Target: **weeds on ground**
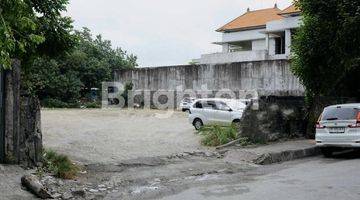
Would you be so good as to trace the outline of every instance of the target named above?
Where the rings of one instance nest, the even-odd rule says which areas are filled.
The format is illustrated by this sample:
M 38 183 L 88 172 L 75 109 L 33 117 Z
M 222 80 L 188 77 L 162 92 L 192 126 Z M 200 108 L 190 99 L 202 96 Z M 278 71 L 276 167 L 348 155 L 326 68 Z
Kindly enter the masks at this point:
M 250 138 L 245 137 L 240 137 L 239 140 L 239 144 L 244 147 L 247 146 L 255 144 L 249 139 Z
M 203 145 L 208 146 L 217 146 L 231 142 L 233 140 L 237 139 L 238 132 L 236 126 L 227 126 L 225 127 L 217 125 L 212 125 L 210 126 L 205 126 L 200 129 L 199 132 L 200 135 L 203 136 L 202 141 L 201 141 Z
M 249 138 L 245 137 L 238 137 L 238 129 L 236 125 L 228 126 L 211 125 L 209 126 L 204 126 L 197 132 L 203 137 L 201 141 L 203 145 L 208 146 L 217 146 L 221 145 L 226 144 L 234 140 L 238 139 L 241 146 L 245 146 L 252 145 L 253 143 Z
M 80 102 L 78 101 L 68 102 L 64 102 L 60 100 L 51 98 L 48 98 L 41 101 L 41 103 L 42 107 L 49 108 L 79 108 L 80 106 Z
M 43 153 L 43 167 L 38 169 L 37 171 L 40 176 L 46 172 L 53 173 L 56 177 L 66 179 L 74 179 L 80 170 L 80 168 L 75 164 L 65 155 L 63 155 L 59 154 L 52 150 L 44 150 Z
M 86 108 L 101 108 L 101 102 L 87 102 L 83 104 L 83 107 Z

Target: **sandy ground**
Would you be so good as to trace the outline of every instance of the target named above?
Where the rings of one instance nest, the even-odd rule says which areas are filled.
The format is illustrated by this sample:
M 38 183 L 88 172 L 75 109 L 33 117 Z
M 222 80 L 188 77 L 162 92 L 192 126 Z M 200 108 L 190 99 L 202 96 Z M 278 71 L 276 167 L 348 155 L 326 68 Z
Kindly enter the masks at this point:
M 46 109 L 42 111 L 42 120 L 43 140 L 45 148 L 49 148 L 68 155 L 74 159 L 86 163 L 115 163 L 121 160 L 133 159 L 141 157 L 149 157 L 165 155 L 187 151 L 203 150 L 200 144 L 200 137 L 196 135 L 193 127 L 187 122 L 187 113 L 175 112 L 169 112 L 153 110 L 121 110 L 117 109 L 111 110 L 98 109 L 90 110 L 68 109 L 62 109 L 50 110 Z

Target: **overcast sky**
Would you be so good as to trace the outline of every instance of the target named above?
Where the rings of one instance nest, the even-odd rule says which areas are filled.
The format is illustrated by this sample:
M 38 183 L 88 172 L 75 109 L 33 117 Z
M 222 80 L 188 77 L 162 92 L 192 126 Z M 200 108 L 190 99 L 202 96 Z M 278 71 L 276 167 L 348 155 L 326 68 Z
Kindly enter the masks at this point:
M 151 66 L 160 66 L 178 64 L 186 64 L 195 58 L 199 58 L 201 54 L 217 52 L 222 49 L 218 46 L 211 43 L 221 40 L 221 34 L 214 31 L 236 17 L 244 13 L 249 6 L 251 10 L 273 7 L 276 2 L 279 8 L 285 8 L 291 4 L 292 0 L 176 0 L 70 0 L 70 4 L 66 15 L 71 16 L 75 21 L 75 28 L 79 29 L 85 26 L 91 29 L 94 34 L 101 34 L 107 39 L 111 40 L 114 47 L 120 47 L 125 50 L 138 56 L 138 62 L 140 67 Z

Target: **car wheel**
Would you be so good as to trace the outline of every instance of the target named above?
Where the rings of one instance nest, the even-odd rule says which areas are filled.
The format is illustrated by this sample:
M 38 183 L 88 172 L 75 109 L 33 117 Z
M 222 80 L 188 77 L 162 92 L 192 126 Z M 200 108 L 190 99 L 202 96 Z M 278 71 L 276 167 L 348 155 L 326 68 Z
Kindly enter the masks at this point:
M 328 157 L 332 157 L 334 150 L 331 148 L 321 148 L 321 151 L 324 156 L 330 158 Z
M 193 125 L 197 131 L 198 130 L 202 128 L 200 127 L 203 127 L 203 123 L 202 120 L 197 118 L 197 120 L 196 118 L 193 122 Z

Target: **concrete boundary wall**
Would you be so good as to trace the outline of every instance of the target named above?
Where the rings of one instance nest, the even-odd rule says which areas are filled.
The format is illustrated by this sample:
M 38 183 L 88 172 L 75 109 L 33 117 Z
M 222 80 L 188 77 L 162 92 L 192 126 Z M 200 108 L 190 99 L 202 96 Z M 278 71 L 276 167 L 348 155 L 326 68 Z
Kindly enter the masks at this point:
M 217 91 L 227 89 L 234 91 L 255 90 L 261 95 L 294 96 L 303 96 L 305 90 L 298 79 L 294 76 L 290 70 L 290 62 L 287 60 L 269 60 L 267 61 L 258 61 L 234 63 L 214 65 L 189 65 L 146 68 L 140 68 L 129 70 L 123 70 L 115 71 L 114 80 L 124 85 L 130 82 L 134 84 L 134 90 L 148 90 L 152 91 L 163 90 L 204 90 L 202 89 Z

